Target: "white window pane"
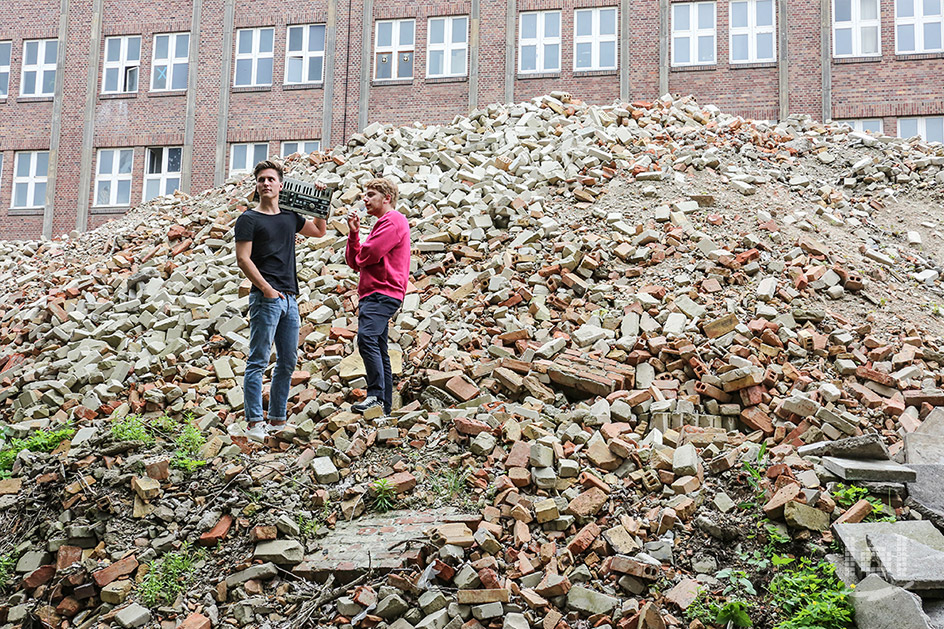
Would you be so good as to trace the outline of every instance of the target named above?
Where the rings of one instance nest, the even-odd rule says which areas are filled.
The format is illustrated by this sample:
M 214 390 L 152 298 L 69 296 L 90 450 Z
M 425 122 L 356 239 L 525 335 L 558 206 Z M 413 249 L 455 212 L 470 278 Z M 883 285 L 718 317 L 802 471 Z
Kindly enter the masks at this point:
M 747 61 L 749 52 L 748 51 L 749 42 L 747 34 L 738 34 L 731 37 L 731 58 L 736 61 Z
M 877 119 L 872 120 L 862 120 L 862 130 L 867 132 L 880 133 L 882 130 L 882 125 L 881 120 Z
M 322 71 L 323 57 L 315 57 L 310 60 L 309 71 L 307 79 L 310 82 L 318 82 L 322 81 Z
M 773 33 L 759 33 L 757 36 L 757 56 L 758 60 L 772 60 L 774 55 L 773 48 Z
M 387 79 L 391 78 L 391 70 L 392 66 L 391 57 L 391 53 L 378 53 L 375 58 L 375 76 L 379 79 Z
M 107 180 L 105 181 L 99 181 L 97 186 L 96 195 L 96 205 L 110 205 L 111 182 Z
M 38 56 L 39 42 L 35 41 L 26 42 L 24 56 L 26 65 L 34 65 L 38 63 Z
M 173 194 L 179 187 L 179 178 L 167 178 L 164 190 L 164 194 L 167 195 Z
M 44 62 L 46 64 L 55 64 L 57 61 L 57 54 L 58 44 L 57 40 L 46 41 L 45 49 Z
M 148 152 L 148 157 L 147 170 L 148 174 L 155 174 L 160 173 L 162 168 L 163 150 L 162 148 L 151 148 Z
M 48 172 L 49 154 L 48 152 L 38 152 L 35 156 L 35 175 L 38 177 L 46 177 Z
M 467 19 L 463 17 L 464 18 L 454 18 L 452 21 L 452 42 L 453 44 L 466 42 L 467 26 Z
M 325 44 L 325 25 L 312 25 L 309 30 L 309 51 L 318 52 L 323 52 Z
M 940 142 L 944 143 L 944 118 L 940 117 L 926 118 L 926 140 L 929 142 Z
M 686 64 L 691 62 L 689 47 L 690 38 L 686 37 L 680 37 L 673 40 L 673 48 L 675 63 L 680 64 Z
M 612 41 L 600 42 L 600 68 L 616 68 L 616 42 Z
M 941 23 L 939 22 L 924 23 L 924 50 L 939 50 L 942 46 L 942 38 Z
M 52 94 L 55 89 L 56 70 L 48 70 L 43 72 L 42 79 L 43 80 L 42 87 L 42 94 Z
M 592 25 L 592 11 L 584 11 L 576 11 L 576 36 L 590 36 L 593 34 Z
M 128 61 L 140 61 L 140 49 L 141 37 L 132 37 L 127 39 L 127 57 Z
M 254 146 L 253 160 L 252 165 L 264 160 L 268 157 L 268 146 L 265 144 L 258 144 Z
M 393 22 L 378 22 L 377 27 L 377 46 L 382 47 L 388 47 L 392 46 L 392 34 Z
M 685 31 L 690 30 L 690 4 L 686 3 L 678 3 L 673 6 L 673 31 Z
M 293 83 L 300 83 L 302 80 L 303 63 L 301 57 L 292 57 L 288 59 L 287 72 L 288 77 L 287 78 L 288 82 Z
M 294 52 L 301 51 L 303 47 L 303 40 L 304 34 L 303 27 L 295 26 L 288 29 L 287 47 L 290 52 Z
M 464 48 L 459 50 L 453 50 L 451 54 L 451 63 L 450 74 L 457 75 L 465 74 L 466 71 L 465 67 L 466 51 Z
M 100 152 L 99 165 L 99 174 L 111 174 L 113 171 L 114 155 L 114 151 L 110 150 L 105 150 Z
M 32 205 L 37 206 L 44 206 L 47 188 L 47 182 L 37 182 L 34 187 Z
M 121 40 L 118 38 L 111 38 L 106 41 L 106 45 L 105 60 L 108 62 L 116 62 L 120 60 Z
M 24 73 L 23 88 L 22 90 L 24 94 L 31 95 L 36 95 L 36 71 L 28 71 Z
M 600 34 L 605 35 L 614 35 L 616 32 L 616 9 L 606 9 L 600 11 Z
M 153 83 L 154 89 L 166 89 L 167 85 L 166 83 L 167 79 L 168 67 L 164 65 L 154 66 L 154 76 Z
M 254 36 L 253 30 L 241 30 L 238 34 L 238 53 L 243 54 L 248 54 L 252 53 L 253 34 Z
M 861 27 L 861 50 L 862 54 L 879 54 L 879 32 L 877 26 Z
M 173 75 L 171 88 L 175 90 L 187 88 L 188 74 L 188 63 L 178 63 L 173 65 Z
M 16 158 L 16 177 L 28 177 L 30 173 L 32 154 L 18 154 Z
M 0 66 L 10 66 L 11 50 L 12 46 L 10 42 L 0 44 Z
M 757 16 L 756 21 L 758 26 L 771 26 L 773 23 L 773 0 L 758 0 L 756 4 Z
M 187 58 L 189 55 L 189 34 L 185 33 L 176 36 L 175 56 L 178 58 Z
M 283 157 L 291 155 L 298 152 L 298 143 L 294 142 L 284 142 L 282 152 Z
M 180 172 L 181 168 L 181 164 L 182 148 L 168 148 L 167 168 L 167 172 Z
M 835 0 L 835 12 L 834 19 L 838 22 L 848 22 L 852 20 L 852 0 Z
M 9 77 L 9 72 L 0 72 L 0 96 L 4 97 L 8 95 Z
M 918 119 L 898 119 L 898 136 L 904 138 L 910 138 L 918 135 Z
M 430 21 L 429 44 L 440 44 L 444 43 L 445 25 L 445 19 L 435 19 Z
M 579 43 L 575 45 L 576 57 L 576 67 L 579 69 L 587 69 L 592 67 L 592 43 Z
M 878 19 L 878 0 L 861 0 L 860 5 L 861 19 L 866 20 Z
M 715 40 L 714 36 L 698 36 L 698 61 L 701 63 L 710 63 L 714 62 L 715 56 Z
M 273 35 L 274 29 L 269 28 L 260 30 L 260 42 L 259 51 L 265 53 L 273 52 Z
M 941 7 L 940 0 L 923 0 L 923 14 L 925 17 L 936 16 L 940 15 L 941 11 Z
M 896 14 L 898 18 L 909 17 L 914 17 L 914 0 L 896 0 Z
M 697 5 L 698 17 L 698 28 L 703 29 L 714 29 L 714 3 L 701 3 Z
M 247 156 L 247 145 L 238 144 L 233 146 L 233 158 L 231 166 L 231 170 L 242 170 L 246 168 Z
M 544 48 L 544 71 L 555 71 L 560 69 L 560 44 L 547 44 Z
M 731 18 L 731 24 L 732 28 L 746 28 L 748 25 L 748 2 L 732 2 L 730 6 Z
M 560 37 L 560 13 L 556 12 L 548 12 L 544 14 L 545 20 L 545 29 L 544 33 L 545 37 L 552 38 Z
M 537 53 L 536 46 L 531 45 L 529 46 L 522 46 L 521 51 L 521 71 L 525 72 L 537 70 Z
M 125 91 L 130 92 L 137 92 L 137 87 L 138 67 L 132 67 L 130 68 L 126 68 L 125 73 Z
M 443 66 L 444 58 L 444 52 L 441 50 L 429 50 L 429 62 L 430 66 L 429 74 L 434 76 L 443 74 L 444 72 Z
M 897 49 L 902 52 L 915 51 L 915 43 L 914 24 L 901 24 L 897 26 Z
M 131 180 L 121 180 L 117 182 L 117 197 L 116 201 L 118 205 L 130 205 L 131 185 Z
M 151 179 L 145 182 L 145 195 L 144 200 L 147 201 L 159 196 L 160 192 L 160 179 Z
M 415 24 L 413 20 L 405 20 L 399 23 L 399 44 L 402 46 L 412 46 L 414 42 L 414 36 Z
M 118 90 L 118 84 L 119 68 L 108 68 L 105 70 L 104 91 L 112 92 Z
M 155 58 L 160 59 L 166 59 L 169 55 L 169 36 L 165 35 L 160 35 L 155 37 Z
M 236 62 L 236 74 L 235 85 L 239 86 L 244 85 L 250 85 L 252 78 L 252 60 L 247 58 L 248 59 L 238 59 Z
M 17 183 L 14 187 L 14 196 L 13 207 L 27 207 L 28 203 L 27 199 L 28 191 L 28 183 Z
M 411 50 L 410 52 L 403 52 L 398 55 L 397 62 L 397 78 L 411 78 L 413 74 L 413 68 L 414 54 Z
M 272 83 L 272 78 L 273 60 L 270 56 L 269 58 L 262 58 L 258 60 L 256 85 L 268 85 Z
M 132 170 L 133 158 L 133 150 L 120 150 L 119 164 L 119 168 L 118 172 L 121 174 L 130 174 Z
M 853 55 L 852 40 L 852 29 L 844 28 L 835 30 L 835 51 L 837 55 Z
M 537 14 L 530 13 L 532 14 L 521 14 L 521 37 L 525 39 L 533 39 L 537 37 Z

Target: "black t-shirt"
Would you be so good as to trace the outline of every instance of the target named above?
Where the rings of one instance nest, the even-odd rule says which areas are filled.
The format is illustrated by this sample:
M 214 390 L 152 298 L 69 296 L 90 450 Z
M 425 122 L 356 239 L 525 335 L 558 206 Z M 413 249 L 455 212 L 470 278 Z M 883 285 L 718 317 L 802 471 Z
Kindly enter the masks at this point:
M 295 245 L 295 234 L 305 226 L 305 219 L 293 212 L 283 210 L 273 215 L 261 213 L 251 209 L 244 212 L 237 218 L 234 229 L 236 241 L 252 241 L 252 248 L 250 258 L 266 281 L 277 291 L 298 294 L 298 287 L 296 273 Z M 253 285 L 254 292 L 259 290 Z

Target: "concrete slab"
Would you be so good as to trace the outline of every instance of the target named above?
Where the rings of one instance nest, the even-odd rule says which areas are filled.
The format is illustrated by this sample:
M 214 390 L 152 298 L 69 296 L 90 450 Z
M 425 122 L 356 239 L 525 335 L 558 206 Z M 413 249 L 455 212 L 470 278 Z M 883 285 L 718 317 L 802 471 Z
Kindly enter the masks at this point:
M 924 600 L 924 611 L 929 616 L 932 629 L 944 629 L 944 600 Z
M 868 545 L 867 536 L 871 534 L 875 535 L 884 534 L 898 534 L 919 542 L 935 550 L 944 552 L 944 535 L 930 522 L 926 520 L 911 520 L 892 523 L 862 523 L 833 525 L 833 531 L 845 547 L 847 560 L 853 564 L 858 575 L 864 576 L 878 572 L 872 568 L 873 557 Z
M 915 480 L 916 476 L 914 471 L 900 464 L 891 461 L 871 459 L 850 459 L 826 456 L 822 460 L 824 467 L 844 480 L 851 481 L 861 480 L 866 481 L 890 481 L 907 482 Z
M 798 454 L 802 456 L 814 455 L 819 456 L 831 456 L 844 458 L 889 460 L 891 457 L 882 437 L 876 433 L 868 434 L 831 441 L 814 443 L 802 446 L 798 450 Z
M 905 462 L 908 464 L 917 464 L 944 465 L 944 437 L 930 434 L 915 433 L 905 433 L 904 440 Z
M 934 409 L 918 427 L 915 431 L 915 433 L 927 435 L 931 435 L 944 438 L 944 408 L 939 407 Z
M 915 595 L 901 588 L 891 585 L 876 575 L 871 575 L 858 584 L 851 597 L 855 611 L 855 622 L 858 629 L 931 629 L 930 620 L 922 609 L 921 600 Z
M 339 522 L 333 531 L 320 541 L 321 549 L 305 557 L 304 561 L 293 569 L 294 574 L 321 582 L 331 573 L 343 584 L 371 569 L 387 571 L 402 567 L 405 551 L 411 548 L 411 542 L 416 542 L 416 547 L 427 541 L 426 530 L 460 519 L 461 514 L 453 508 L 440 508 L 423 513 L 407 511 L 392 511 L 385 514 L 378 514 L 348 522 Z
M 932 522 L 944 531 L 944 490 L 944 465 L 909 465 L 908 467 L 915 471 L 917 476 L 916 480 L 908 483 L 909 497 L 905 503 L 920 513 L 924 517 Z
M 888 583 L 925 595 L 933 591 L 944 591 L 944 552 L 936 550 L 917 541 L 901 535 L 892 534 L 867 534 L 868 546 L 881 571 L 881 575 Z

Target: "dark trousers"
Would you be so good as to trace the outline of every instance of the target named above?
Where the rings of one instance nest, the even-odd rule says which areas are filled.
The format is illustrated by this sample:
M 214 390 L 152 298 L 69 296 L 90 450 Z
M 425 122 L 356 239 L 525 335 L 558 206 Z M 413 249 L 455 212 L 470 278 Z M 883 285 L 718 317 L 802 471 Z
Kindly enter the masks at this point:
M 367 384 L 367 396 L 374 396 L 382 402 L 385 414 L 389 414 L 392 409 L 393 375 L 388 352 L 388 323 L 401 305 L 401 301 L 380 293 L 373 293 L 363 298 L 359 303 L 357 343 L 359 352 L 365 365 Z

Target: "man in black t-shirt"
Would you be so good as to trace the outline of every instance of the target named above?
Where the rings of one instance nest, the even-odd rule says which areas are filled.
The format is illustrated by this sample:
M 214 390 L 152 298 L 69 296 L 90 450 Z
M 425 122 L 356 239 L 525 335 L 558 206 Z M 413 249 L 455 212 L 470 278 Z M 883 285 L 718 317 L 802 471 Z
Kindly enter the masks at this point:
M 262 442 L 269 431 L 263 423 L 262 390 L 263 373 L 268 365 L 273 343 L 276 351 L 276 364 L 272 375 L 268 408 L 268 423 L 271 430 L 285 424 L 290 380 L 296 365 L 300 320 L 296 298 L 298 293 L 295 253 L 295 234 L 316 237 L 325 236 L 326 227 L 324 219 L 307 220 L 293 212 L 279 210 L 278 201 L 283 179 L 281 164 L 267 160 L 257 164 L 253 170 L 259 206 L 245 211 L 234 224 L 237 264 L 253 285 L 250 294 L 249 349 L 244 378 L 244 400 L 245 416 L 249 425 L 247 436 Z

